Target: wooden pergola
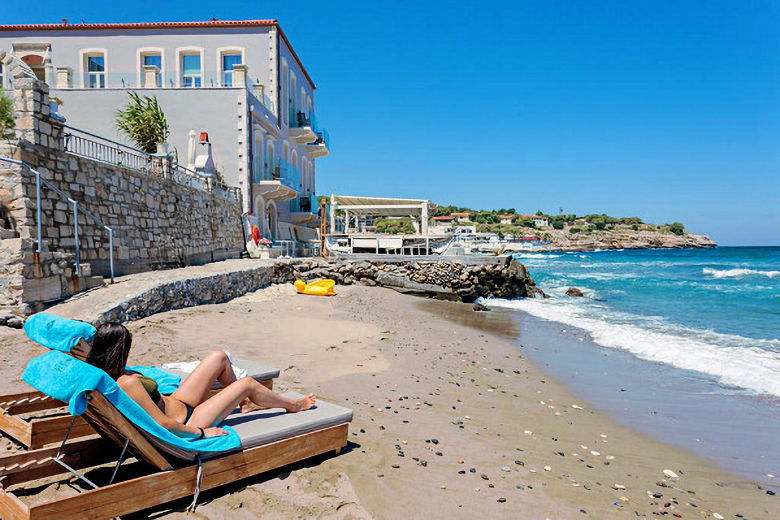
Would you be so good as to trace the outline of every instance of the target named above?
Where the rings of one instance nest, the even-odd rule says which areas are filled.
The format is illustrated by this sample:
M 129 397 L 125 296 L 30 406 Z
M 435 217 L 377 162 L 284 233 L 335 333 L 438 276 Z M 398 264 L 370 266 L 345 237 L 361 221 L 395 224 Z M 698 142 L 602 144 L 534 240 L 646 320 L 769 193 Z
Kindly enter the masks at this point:
M 374 216 L 397 217 L 409 217 L 419 220 L 420 235 L 427 235 L 429 215 L 437 206 L 428 200 L 418 199 L 384 198 L 356 196 L 346 196 L 332 194 L 330 198 L 330 228 L 332 233 L 335 228 L 336 210 L 345 211 L 346 233 L 349 229 L 349 221 L 351 216 L 369 215 Z

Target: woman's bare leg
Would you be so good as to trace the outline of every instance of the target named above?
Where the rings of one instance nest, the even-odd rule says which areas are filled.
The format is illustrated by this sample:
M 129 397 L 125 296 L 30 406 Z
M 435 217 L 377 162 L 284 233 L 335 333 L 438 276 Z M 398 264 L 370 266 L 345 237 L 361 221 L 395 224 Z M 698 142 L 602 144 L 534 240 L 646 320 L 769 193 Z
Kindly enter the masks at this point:
M 218 424 L 234 410 L 244 399 L 248 399 L 256 405 L 265 408 L 283 408 L 289 412 L 297 412 L 305 410 L 314 405 L 316 399 L 313 393 L 298 400 L 283 396 L 270 390 L 252 378 L 243 378 L 228 386 L 217 394 L 196 406 L 191 417 L 186 424 L 190 426 L 205 428 Z
M 236 382 L 236 378 L 226 353 L 220 350 L 214 350 L 203 359 L 189 376 L 183 381 L 179 387 L 171 396 L 178 400 L 195 407 L 207 400 L 213 384 L 216 380 L 225 388 Z

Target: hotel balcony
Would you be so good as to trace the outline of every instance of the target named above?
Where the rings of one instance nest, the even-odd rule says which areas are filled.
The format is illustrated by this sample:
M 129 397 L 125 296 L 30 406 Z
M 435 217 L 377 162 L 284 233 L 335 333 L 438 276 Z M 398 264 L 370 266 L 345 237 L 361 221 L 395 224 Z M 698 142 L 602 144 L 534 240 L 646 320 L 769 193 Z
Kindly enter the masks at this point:
M 296 111 L 291 107 L 289 114 L 289 136 L 296 144 L 305 144 L 314 142 L 317 139 L 315 117 L 312 113 L 310 116 L 301 111 Z
M 309 158 L 316 158 L 323 157 L 329 154 L 330 149 L 329 134 L 325 129 L 317 131 L 317 137 L 315 141 L 306 144 L 306 153 Z
M 312 212 L 312 209 L 317 209 L 316 207 L 316 197 L 312 196 L 300 196 L 290 200 L 289 207 L 290 216 L 289 219 L 290 223 L 297 224 L 303 224 L 317 221 L 317 214 Z
M 286 201 L 294 199 L 299 195 L 300 183 L 300 176 L 298 170 L 285 161 L 279 161 L 278 164 L 268 163 L 264 163 L 253 172 L 253 190 L 267 200 Z

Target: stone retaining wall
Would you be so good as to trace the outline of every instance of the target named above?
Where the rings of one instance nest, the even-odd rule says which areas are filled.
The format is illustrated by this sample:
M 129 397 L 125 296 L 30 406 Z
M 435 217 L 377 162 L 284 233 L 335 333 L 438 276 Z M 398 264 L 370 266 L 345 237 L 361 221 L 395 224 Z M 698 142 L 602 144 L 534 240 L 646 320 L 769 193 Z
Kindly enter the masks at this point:
M 330 278 L 343 285 L 357 284 L 388 287 L 405 293 L 415 294 L 456 301 L 472 302 L 480 297 L 495 297 L 506 298 L 533 297 L 539 292 L 525 266 L 510 257 L 498 258 L 491 262 L 480 259 L 469 260 L 465 259 L 452 260 L 444 258 L 425 260 L 383 260 L 375 257 L 370 260 L 340 260 L 328 261 L 316 258 L 281 261 L 276 266 L 275 280 L 282 282 L 302 279 L 307 281 L 320 278 Z
M 329 261 L 316 258 L 277 260 L 272 264 L 252 265 L 253 260 L 230 260 L 236 264 L 213 274 L 196 267 L 199 273 L 190 273 L 184 270 L 168 271 L 176 274 L 176 279 L 168 281 L 163 274 L 157 283 L 145 283 L 128 293 L 128 289 L 119 290 L 121 283 L 86 295 L 80 299 L 52 308 L 51 312 L 67 317 L 89 321 L 96 324 L 111 320 L 122 321 L 136 320 L 161 312 L 200 305 L 225 302 L 275 283 L 290 283 L 297 279 L 310 280 L 321 278 L 335 279 L 341 285 L 357 284 L 388 287 L 401 292 L 450 300 L 470 302 L 480 296 L 491 296 L 508 298 L 532 297 L 538 292 L 524 265 L 507 258 L 496 262 L 472 264 L 462 261 L 441 260 L 437 261 Z M 109 296 L 113 290 L 119 297 L 115 299 Z M 211 264 L 217 269 L 220 264 Z
M 94 324 L 110 321 L 130 321 L 140 319 L 161 312 L 207 304 L 222 303 L 267 286 L 274 280 L 275 266 L 262 266 L 257 268 L 164 283 L 152 289 L 136 295 L 108 309 L 102 310 L 91 320 Z
M 241 199 L 233 200 L 218 193 L 205 191 L 183 185 L 163 176 L 122 167 L 64 152 L 63 121 L 49 113 L 48 85 L 18 71 L 14 76 L 15 139 L 0 143 L 0 155 L 24 161 L 40 172 L 43 177 L 114 230 L 114 266 L 116 275 L 197 264 L 238 257 L 244 248 Z M 0 309 L 0 316 L 23 316 L 40 309 L 42 302 L 64 298 L 87 287 L 87 282 L 74 275 L 75 242 L 73 206 L 46 185 L 41 188 L 43 253 L 37 254 L 36 190 L 35 175 L 23 167 L 0 161 L 0 227 L 4 227 L 0 236 L 7 258 L 0 258 L 0 286 L 4 291 Z M 82 212 L 79 216 L 80 261 L 95 275 L 109 276 L 109 233 Z M 63 287 L 55 296 L 55 286 Z

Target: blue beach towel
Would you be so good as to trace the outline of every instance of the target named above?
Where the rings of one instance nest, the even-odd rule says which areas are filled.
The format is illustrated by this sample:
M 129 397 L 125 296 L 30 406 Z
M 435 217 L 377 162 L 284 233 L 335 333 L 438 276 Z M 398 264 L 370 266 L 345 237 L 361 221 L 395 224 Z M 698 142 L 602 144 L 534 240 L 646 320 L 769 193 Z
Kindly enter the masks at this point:
M 56 315 L 47 313 L 38 313 L 29 318 L 25 323 L 24 330 L 29 338 L 47 348 L 66 352 L 70 352 L 77 344 L 80 339 L 84 339 L 89 342 L 93 340 L 96 330 L 93 326 L 87 323 L 60 317 Z M 159 368 L 150 366 L 132 366 L 125 369 L 137 372 L 156 381 L 161 394 L 170 395 L 178 389 L 181 381 L 180 376 L 165 371 Z
M 56 399 L 67 402 L 72 415 L 81 415 L 87 408 L 87 392 L 97 390 L 107 398 L 131 423 L 170 445 L 193 452 L 202 453 L 210 453 L 236 449 L 240 447 L 240 439 L 236 432 L 229 427 L 223 426 L 229 433 L 224 436 L 199 439 L 180 437 L 164 428 L 147 414 L 137 403 L 124 393 L 110 376 L 100 369 L 59 351 L 52 351 L 30 360 L 24 372 L 22 379 L 38 390 Z
M 25 332 L 29 338 L 47 348 L 66 352 L 70 352 L 78 343 L 81 338 L 91 343 L 96 331 L 95 327 L 88 323 L 67 319 L 50 313 L 37 313 L 25 321 L 24 328 Z
M 125 369 L 131 371 L 137 372 L 143 376 L 151 378 L 158 384 L 158 391 L 164 395 L 169 395 L 175 392 L 180 385 L 181 379 L 179 375 L 174 374 L 153 366 L 137 366 L 127 367 L 126 365 Z

